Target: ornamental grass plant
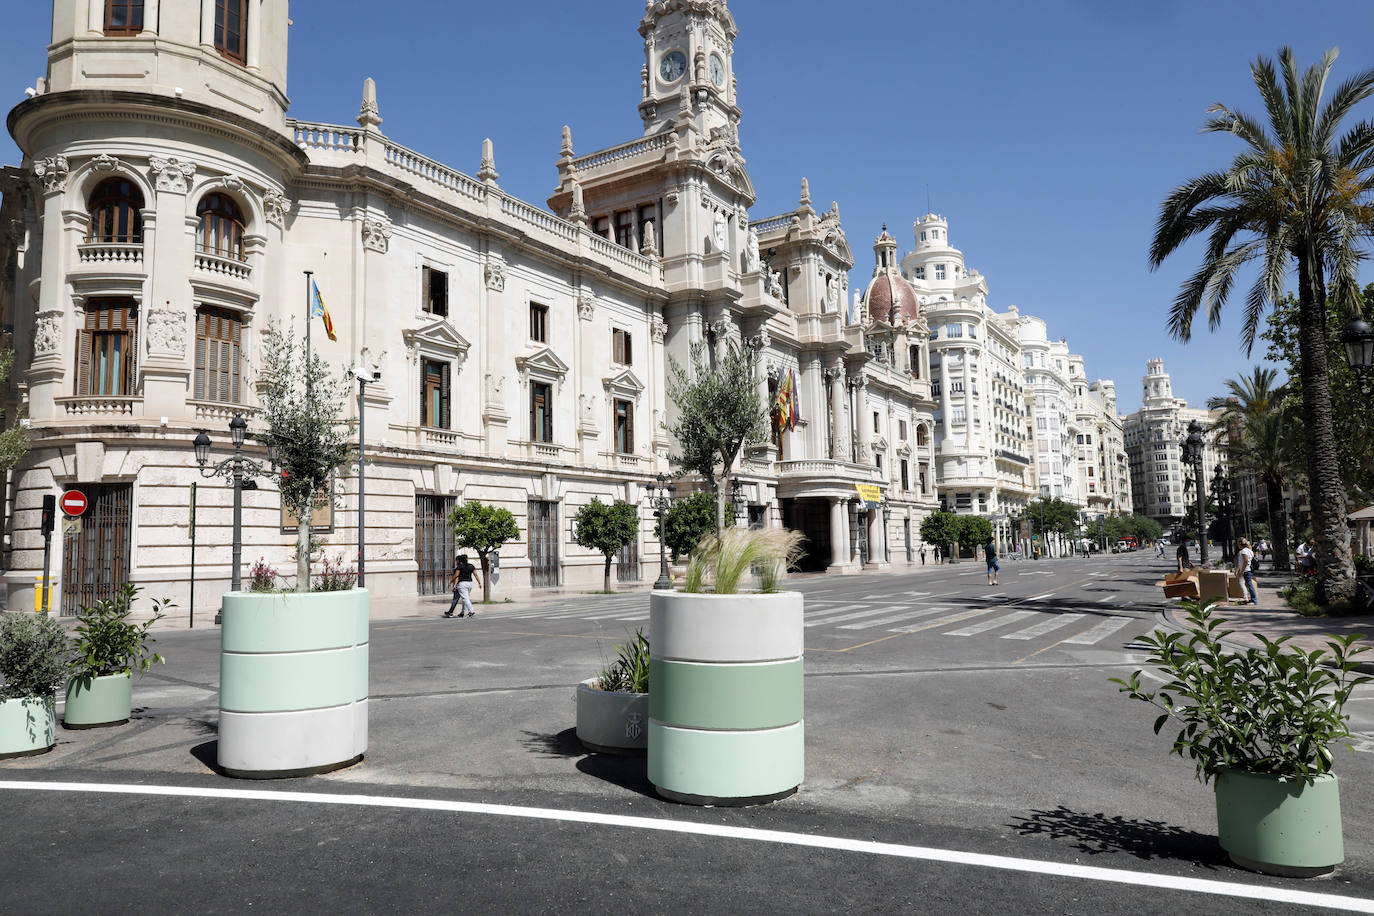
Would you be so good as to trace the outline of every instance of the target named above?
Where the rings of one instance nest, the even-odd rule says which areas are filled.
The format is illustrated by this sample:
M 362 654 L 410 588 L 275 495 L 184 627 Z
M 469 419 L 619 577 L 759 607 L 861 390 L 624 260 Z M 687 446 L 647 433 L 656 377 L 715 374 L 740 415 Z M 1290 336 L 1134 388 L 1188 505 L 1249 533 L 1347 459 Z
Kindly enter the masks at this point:
M 637 629 L 629 643 L 614 645 L 618 658 L 600 673 L 592 686 L 597 690 L 609 692 L 649 693 L 650 652 L 649 642 L 642 629 Z
M 685 575 L 683 591 L 690 593 L 705 592 L 709 583 L 715 594 L 738 594 L 741 590 L 741 583 L 752 569 L 757 571 L 760 593 L 775 593 L 787 571 L 793 568 L 801 558 L 803 537 L 800 533 L 782 528 L 739 529 L 730 527 L 718 535 L 707 534 L 692 553 Z
M 1197 776 L 1204 784 L 1225 769 L 1297 779 L 1308 785 L 1333 768 L 1332 744 L 1352 735 L 1344 708 L 1355 688 L 1372 680 L 1358 673 L 1356 658 L 1369 648 L 1354 645 L 1364 634 L 1330 637 L 1325 648 L 1308 651 L 1289 645 L 1290 636 L 1272 640 L 1255 633 L 1262 645 L 1239 650 L 1222 645 L 1222 639 L 1234 632 L 1213 611 L 1221 599 L 1182 602 L 1188 621 L 1186 632 L 1145 634 L 1140 641 L 1149 646 L 1148 662 L 1165 681 L 1156 691 L 1141 688 L 1142 670 L 1125 679 L 1112 678 L 1122 693 L 1161 710 L 1152 727 L 1157 735 L 1170 723 L 1180 727 L 1170 751 L 1195 762 Z

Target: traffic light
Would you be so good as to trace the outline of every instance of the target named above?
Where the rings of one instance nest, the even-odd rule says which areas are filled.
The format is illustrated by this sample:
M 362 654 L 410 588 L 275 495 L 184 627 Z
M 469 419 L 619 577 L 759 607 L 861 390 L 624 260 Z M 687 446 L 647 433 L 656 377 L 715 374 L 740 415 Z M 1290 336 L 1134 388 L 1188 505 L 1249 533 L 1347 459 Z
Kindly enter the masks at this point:
M 51 534 L 54 530 L 56 510 L 56 496 L 51 494 L 43 496 L 42 506 L 41 527 L 41 532 L 45 537 Z

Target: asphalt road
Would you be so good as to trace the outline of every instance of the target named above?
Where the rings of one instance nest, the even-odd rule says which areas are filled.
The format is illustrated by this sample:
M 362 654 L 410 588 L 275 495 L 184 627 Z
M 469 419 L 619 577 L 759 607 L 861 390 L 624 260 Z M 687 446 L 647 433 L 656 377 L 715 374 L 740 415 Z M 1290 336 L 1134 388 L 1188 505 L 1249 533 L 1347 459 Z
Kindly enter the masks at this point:
M 157 645 L 170 661 L 135 686 L 136 718 L 123 728 L 61 733 L 57 750 L 42 757 L 0 763 L 0 913 L 425 912 L 575 913 L 612 909 L 646 913 L 1021 912 L 1028 913 L 1305 912 L 1332 899 L 1275 900 L 1273 894 L 1343 895 L 1374 902 L 1374 799 L 1369 752 L 1340 755 L 1347 863 L 1332 877 L 1308 882 L 1260 877 L 1229 866 L 1216 845 L 1211 793 L 1150 729 L 1151 711 L 1118 695 L 1107 679 L 1139 667 L 1132 640 L 1155 627 L 1161 561 L 1140 553 L 1082 560 L 1004 562 L 1000 585 L 988 587 L 981 562 L 927 568 L 914 574 L 797 579 L 807 598 L 807 777 L 799 794 L 769 806 L 746 810 L 689 808 L 655 798 L 641 760 L 586 755 L 573 737 L 573 684 L 595 673 L 636 626 L 648 627 L 646 594 L 565 596 L 548 602 L 488 606 L 473 620 L 441 620 L 442 605 L 424 604 L 418 617 L 373 624 L 371 740 L 367 759 L 355 768 L 311 779 L 249 784 L 213 775 L 218 639 L 215 629 L 164 632 Z M 1374 737 L 1374 691 L 1362 691 L 1352 704 L 1356 730 Z

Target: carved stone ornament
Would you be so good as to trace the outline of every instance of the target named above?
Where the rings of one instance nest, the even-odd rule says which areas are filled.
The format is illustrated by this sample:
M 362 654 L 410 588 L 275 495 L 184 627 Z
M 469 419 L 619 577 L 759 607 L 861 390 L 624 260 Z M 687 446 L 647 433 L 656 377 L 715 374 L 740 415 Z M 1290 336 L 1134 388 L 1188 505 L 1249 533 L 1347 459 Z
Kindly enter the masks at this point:
M 226 175 L 218 180 L 217 186 L 222 187 L 232 192 L 242 192 L 245 188 L 245 184 L 242 179 L 234 175 Z
M 365 248 L 381 253 L 387 253 L 392 232 L 392 224 L 390 220 L 384 217 L 368 217 L 363 220 L 362 227 L 362 240 Z
M 66 157 L 58 156 L 35 161 L 32 166 L 33 173 L 41 182 L 46 193 L 59 192 L 65 190 L 69 167 Z
M 721 318 L 709 323 L 707 327 L 709 333 L 718 341 L 727 339 L 733 329 L 733 326 L 729 319 Z
M 844 373 L 844 369 L 837 367 L 829 367 L 824 370 L 823 374 L 826 381 L 832 384 L 837 380 L 843 377 Z
M 595 313 L 595 300 L 589 296 L 579 296 L 577 303 L 577 308 L 579 319 L 586 321 L 591 321 Z
M 667 330 L 667 324 L 663 318 L 657 315 L 652 315 L 649 320 L 651 337 L 654 343 L 663 343 L 666 338 Z
M 264 195 L 262 203 L 267 222 L 278 227 L 283 227 L 285 217 L 290 211 L 293 203 L 283 194 L 275 190 L 270 190 Z
M 150 354 L 163 354 L 178 357 L 185 355 L 187 332 L 186 316 L 180 311 L 169 309 L 154 309 L 149 312 L 147 330 L 148 349 Z
M 101 154 L 93 159 L 90 164 L 92 169 L 97 172 L 105 172 L 117 170 L 120 166 L 120 160 L 106 154 Z
M 34 330 L 33 344 L 35 357 L 59 353 L 61 348 L 61 330 L 63 313 L 59 310 L 37 312 Z
M 748 233 L 743 262 L 744 273 L 752 273 L 757 270 L 760 262 L 759 236 L 756 230 L 750 229 Z
M 167 158 L 152 157 L 149 161 L 150 169 L 157 190 L 175 193 L 184 193 L 188 191 L 190 181 L 194 176 L 197 168 L 195 164 L 175 157 Z
M 770 268 L 766 267 L 767 283 L 768 292 L 769 296 L 776 300 L 781 300 L 783 297 L 783 291 L 782 278 L 780 273 Z
M 768 348 L 771 344 L 771 337 L 766 328 L 761 330 L 758 334 L 748 338 L 746 342 L 748 347 L 755 350 L 763 350 Z
M 720 211 L 716 211 L 713 217 L 713 230 L 712 235 L 717 251 L 724 252 L 728 251 L 727 244 L 728 240 L 727 231 L 727 221 L 724 213 Z
M 500 260 L 488 260 L 484 270 L 485 280 L 488 289 L 495 292 L 503 292 L 505 287 L 506 279 L 505 265 Z
M 488 405 L 499 405 L 504 403 L 504 396 L 503 392 L 505 381 L 505 376 L 491 373 L 487 373 L 485 377 L 486 389 L 485 393 L 486 397 L 486 401 Z
M 865 373 L 861 373 L 847 375 L 847 380 L 849 387 L 855 389 L 867 389 L 868 379 Z

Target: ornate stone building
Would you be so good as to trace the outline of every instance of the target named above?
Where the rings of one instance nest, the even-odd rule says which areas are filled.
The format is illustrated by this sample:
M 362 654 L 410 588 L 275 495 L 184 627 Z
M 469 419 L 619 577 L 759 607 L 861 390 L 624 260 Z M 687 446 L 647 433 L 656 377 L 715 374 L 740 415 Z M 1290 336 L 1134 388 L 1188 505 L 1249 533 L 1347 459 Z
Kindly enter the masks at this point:
M 1181 442 L 1187 435 L 1189 423 L 1196 419 L 1209 431 L 1216 417 L 1206 409 L 1190 408 L 1185 400 L 1173 396 L 1170 375 L 1165 371 L 1162 358 L 1147 361 L 1147 373 L 1142 380 L 1142 409 L 1125 417 L 1123 435 L 1129 459 L 1133 506 L 1136 512 L 1149 517 L 1168 527 L 1182 520 L 1188 504 L 1195 502 L 1197 496 L 1185 490 L 1185 480 L 1192 474 L 1181 462 Z M 1226 462 L 1224 452 L 1217 448 L 1214 436 L 1209 433 L 1204 438 L 1203 467 L 1209 486 L 1215 467 Z
M 846 273 L 854 264 L 837 209 L 816 213 L 806 189 L 795 212 L 751 222 L 754 192 L 740 144 L 733 18 L 721 0 L 650 1 L 642 17 L 641 136 L 620 146 L 579 155 L 565 127 L 547 210 L 503 192 L 490 141 L 470 176 L 387 137 L 376 89 L 368 79 L 355 124 L 317 123 L 287 117 L 287 0 L 127 4 L 93 0 L 55 0 L 47 75 L 7 120 L 24 162 L 1 172 L 0 315 L 15 344 L 19 370 L 4 400 L 27 410 L 35 447 L 5 488 L 8 585 L 15 606 L 28 604 L 43 557 L 38 514 L 43 495 L 79 486 L 93 502 L 82 532 L 54 539 L 55 604 L 67 612 L 126 580 L 187 605 L 192 484 L 197 484 L 198 605 L 213 607 L 229 578 L 229 488 L 199 477 L 190 441 L 203 427 L 226 456 L 226 422 L 240 411 L 253 423 L 258 344 L 267 325 L 302 321 L 311 271 L 338 329 L 333 343 L 315 326 L 315 348 L 332 363 L 381 371 L 365 393 L 367 448 L 368 587 L 381 596 L 442 592 L 454 550 L 444 517 L 457 501 L 478 498 L 512 510 L 523 536 L 501 552 L 502 591 L 599 582 L 600 559 L 571 544 L 570 517 L 593 496 L 644 503 L 645 485 L 668 466 L 666 368 L 670 357 L 686 362 L 693 343 L 750 345 L 761 352 L 761 398 L 795 380 L 799 422 L 744 456 L 742 494 L 751 523 L 792 525 L 808 535 L 808 566 L 841 570 L 909 560 L 908 545 L 933 502 L 931 419 L 921 314 L 849 316 Z M 289 568 L 293 535 L 270 479 L 245 495 L 244 558 Z M 334 508 L 315 519 L 323 552 L 353 558 L 357 531 L 357 476 L 336 479 Z M 617 562 L 620 579 L 635 580 L 658 553 L 647 509 L 639 538 Z M 861 513 L 856 483 L 881 486 L 886 506 Z

